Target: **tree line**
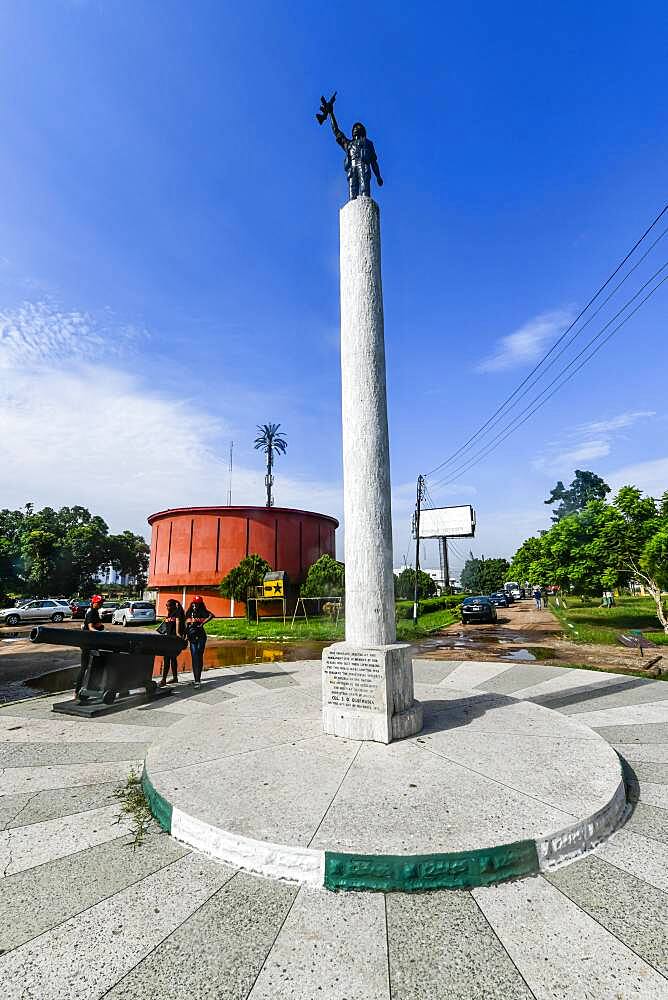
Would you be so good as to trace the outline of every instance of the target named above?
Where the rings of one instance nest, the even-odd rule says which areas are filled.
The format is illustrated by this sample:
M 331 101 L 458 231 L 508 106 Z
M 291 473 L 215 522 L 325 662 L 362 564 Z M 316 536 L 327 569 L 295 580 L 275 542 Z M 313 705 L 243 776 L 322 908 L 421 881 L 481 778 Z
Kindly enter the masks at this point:
M 654 601 L 658 618 L 664 630 L 668 633 L 668 611 L 662 598 L 662 591 L 668 587 L 668 491 L 660 499 L 646 496 L 635 486 L 625 486 L 609 501 L 610 488 L 594 473 L 578 470 L 569 491 L 559 483 L 546 503 L 560 501 L 550 529 L 526 540 L 514 555 L 510 570 L 512 577 L 536 584 L 556 585 L 565 591 L 582 596 L 598 594 L 604 589 L 628 585 L 633 579 L 642 584 Z
M 29 502 L 22 510 L 0 509 L 0 590 L 6 593 L 24 593 L 39 597 L 51 595 L 91 595 L 98 585 L 95 579 L 100 570 L 110 566 L 118 572 L 135 578 L 138 589 L 145 587 L 150 548 L 143 537 L 127 530 L 117 534 L 111 534 L 105 521 L 82 506 L 63 507 L 58 510 L 47 507 L 37 511 Z

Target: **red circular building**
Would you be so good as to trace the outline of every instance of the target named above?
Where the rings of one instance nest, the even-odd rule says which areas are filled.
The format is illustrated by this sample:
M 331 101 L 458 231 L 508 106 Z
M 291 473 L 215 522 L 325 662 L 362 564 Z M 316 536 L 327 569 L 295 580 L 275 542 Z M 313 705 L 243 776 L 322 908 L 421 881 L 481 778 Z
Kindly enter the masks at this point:
M 339 522 L 331 516 L 295 509 L 240 506 L 221 506 L 168 509 L 151 515 L 147 520 L 152 527 L 148 587 L 158 592 L 158 613 L 164 613 L 166 599 L 177 598 L 185 607 L 194 594 L 202 594 L 208 607 L 216 616 L 245 615 L 245 605 L 237 604 L 232 610 L 230 601 L 220 596 L 218 587 L 223 577 L 247 555 L 258 554 L 268 562 L 273 570 L 285 570 L 292 584 L 302 583 L 310 566 L 324 553 L 335 558 L 335 532 Z

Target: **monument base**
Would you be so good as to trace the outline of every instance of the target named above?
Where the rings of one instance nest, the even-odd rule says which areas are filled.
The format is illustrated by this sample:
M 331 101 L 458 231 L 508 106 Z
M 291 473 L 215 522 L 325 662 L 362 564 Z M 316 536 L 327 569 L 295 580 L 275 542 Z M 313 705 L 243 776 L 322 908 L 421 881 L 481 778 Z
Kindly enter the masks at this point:
M 423 723 L 422 706 L 414 700 L 411 648 L 408 644 L 394 644 L 378 646 L 362 646 L 346 642 L 332 644 L 322 652 L 322 715 L 323 733 L 355 740 L 369 740 L 387 744 L 394 740 L 412 736 L 421 731 Z

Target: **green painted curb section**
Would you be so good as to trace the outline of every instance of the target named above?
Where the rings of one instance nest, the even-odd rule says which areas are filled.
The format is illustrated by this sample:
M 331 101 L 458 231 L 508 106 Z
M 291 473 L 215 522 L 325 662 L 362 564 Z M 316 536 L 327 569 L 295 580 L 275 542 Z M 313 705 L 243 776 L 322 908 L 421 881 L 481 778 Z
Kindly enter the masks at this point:
M 417 892 L 438 889 L 464 889 L 488 885 L 510 879 L 538 873 L 539 867 L 535 841 L 528 840 L 486 849 L 440 854 L 405 856 L 360 855 L 325 852 L 325 887 L 334 890 L 363 890 Z
M 152 814 L 159 824 L 167 833 L 171 832 L 173 808 L 171 804 L 164 799 L 155 789 L 151 783 L 145 765 L 142 774 L 142 787 Z

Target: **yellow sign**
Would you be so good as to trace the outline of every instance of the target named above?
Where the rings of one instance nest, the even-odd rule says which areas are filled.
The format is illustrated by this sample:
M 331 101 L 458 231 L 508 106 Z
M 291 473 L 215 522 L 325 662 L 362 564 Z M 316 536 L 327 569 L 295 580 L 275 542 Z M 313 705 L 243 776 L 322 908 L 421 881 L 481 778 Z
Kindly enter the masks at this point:
M 282 579 L 275 580 L 265 580 L 263 584 L 263 597 L 284 597 L 284 584 Z

